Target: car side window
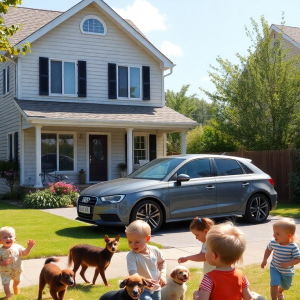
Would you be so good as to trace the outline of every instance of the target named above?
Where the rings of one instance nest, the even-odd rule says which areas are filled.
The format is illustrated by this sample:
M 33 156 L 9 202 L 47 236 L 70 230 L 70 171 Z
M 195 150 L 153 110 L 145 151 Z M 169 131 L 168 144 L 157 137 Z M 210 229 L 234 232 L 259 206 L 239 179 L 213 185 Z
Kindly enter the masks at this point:
M 194 160 L 190 162 L 189 162 L 183 166 L 177 171 L 177 175 L 181 174 L 185 174 L 189 176 L 191 179 L 193 178 L 210 177 L 211 175 L 210 160 L 208 159 L 197 159 L 199 160 Z
M 244 170 L 247 174 L 253 174 L 254 172 L 247 166 L 243 163 L 239 161 L 240 164 Z
M 217 169 L 217 176 L 222 176 L 235 175 L 244 174 L 244 173 L 240 166 L 235 160 L 229 159 L 214 159 Z

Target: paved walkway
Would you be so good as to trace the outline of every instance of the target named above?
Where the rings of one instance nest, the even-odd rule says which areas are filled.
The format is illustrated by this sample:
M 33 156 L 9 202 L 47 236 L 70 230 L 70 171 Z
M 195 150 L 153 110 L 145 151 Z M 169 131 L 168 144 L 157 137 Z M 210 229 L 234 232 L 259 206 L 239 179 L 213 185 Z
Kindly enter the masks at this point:
M 169 273 L 177 264 L 178 257 L 199 253 L 202 244 L 189 232 L 189 222 L 177 222 L 165 224 L 162 229 L 156 234 L 152 236 L 151 241 L 162 244 L 165 248 L 161 250 L 164 256 L 167 260 L 167 272 Z M 241 218 L 236 218 L 236 225 L 245 233 L 247 240 L 247 247 L 244 256 L 243 266 L 261 262 L 266 246 L 272 237 L 272 225 L 279 217 L 270 216 L 267 222 L 263 224 L 255 225 L 244 222 Z M 23 261 L 24 271 L 24 277 L 21 286 L 38 285 L 39 274 L 44 264 L 45 258 L 42 259 L 32 259 Z M 127 274 L 126 258 L 127 252 L 115 253 L 110 265 L 106 272 L 107 279 L 118 278 L 124 278 Z M 62 209 L 48 209 L 43 211 L 75 220 L 77 216 L 76 212 L 76 208 L 64 208 Z M 189 268 L 202 268 L 203 263 L 188 262 L 183 265 Z M 58 264 L 62 268 L 67 268 L 67 257 L 63 256 Z M 89 268 L 86 273 L 88 279 L 92 280 L 94 271 L 94 268 Z M 115 227 L 113 230 L 124 235 L 124 227 Z M 83 282 L 78 272 L 76 279 L 78 283 Z M 97 280 L 97 284 L 103 284 L 100 275 Z M 297 230 L 300 231 L 300 220 L 297 220 Z

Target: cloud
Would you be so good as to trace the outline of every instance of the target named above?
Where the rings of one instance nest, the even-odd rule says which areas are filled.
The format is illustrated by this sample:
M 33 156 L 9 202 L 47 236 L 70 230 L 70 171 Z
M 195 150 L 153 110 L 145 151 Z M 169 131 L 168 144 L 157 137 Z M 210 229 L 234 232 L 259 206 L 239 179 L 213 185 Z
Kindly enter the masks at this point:
M 173 44 L 172 43 L 168 41 L 163 41 L 161 45 L 161 52 L 167 56 L 174 56 L 179 57 L 183 56 L 183 52 L 180 46 Z
M 204 81 L 210 81 L 211 79 L 209 76 L 207 77 L 203 77 L 199 80 Z
M 158 9 L 150 4 L 152 3 L 145 0 L 135 0 L 132 6 L 128 5 L 125 9 L 121 9 L 113 8 L 121 17 L 125 19 L 129 19 L 134 22 L 137 27 L 144 33 L 146 33 L 155 30 L 166 30 L 165 20 L 166 21 L 168 17 L 164 14 L 160 14 Z

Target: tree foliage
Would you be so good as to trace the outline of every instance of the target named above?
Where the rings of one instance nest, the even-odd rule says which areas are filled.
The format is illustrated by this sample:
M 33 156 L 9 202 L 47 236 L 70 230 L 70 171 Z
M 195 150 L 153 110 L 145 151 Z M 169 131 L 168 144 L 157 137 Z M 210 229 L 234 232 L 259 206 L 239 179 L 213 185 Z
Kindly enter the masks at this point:
M 0 3 L 0 14 L 1 12 L 0 19 L 0 30 L 1 34 L 0 39 L 0 50 L 2 54 L 0 54 L 0 60 L 2 63 L 10 59 L 11 56 L 16 56 L 20 54 L 21 52 L 24 56 L 29 50 L 30 53 L 30 45 L 28 42 L 23 44 L 19 47 L 15 47 L 14 45 L 10 44 L 9 39 L 11 37 L 22 28 L 22 24 L 13 24 L 13 25 L 9 27 L 5 26 L 5 24 L 2 16 L 8 12 L 9 5 L 10 6 L 12 6 L 16 8 L 16 6 L 21 4 L 23 0 L 1 0 Z
M 299 106 L 300 92 L 300 65 L 299 56 L 295 57 L 291 55 L 290 49 L 285 46 L 281 34 L 277 34 L 275 39 L 271 37 L 268 22 L 261 16 L 261 30 L 259 24 L 252 19 L 252 32 L 246 28 L 246 33 L 252 42 L 252 47 L 249 48 L 246 56 L 236 54 L 240 64 L 234 64 L 220 57 L 216 58 L 220 66 L 214 67 L 208 72 L 217 90 L 213 93 L 204 91 L 214 103 L 216 123 L 216 129 L 229 136 L 234 136 L 237 141 L 249 150 L 263 150 L 286 149 L 295 138 L 299 130 L 294 117 Z

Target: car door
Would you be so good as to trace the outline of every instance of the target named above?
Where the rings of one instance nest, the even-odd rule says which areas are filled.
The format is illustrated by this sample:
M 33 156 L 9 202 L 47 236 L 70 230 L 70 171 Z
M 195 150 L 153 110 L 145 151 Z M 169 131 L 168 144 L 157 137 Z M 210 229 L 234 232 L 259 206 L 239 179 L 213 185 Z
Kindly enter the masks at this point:
M 212 171 L 211 161 L 208 157 L 204 159 L 198 159 L 188 162 L 177 171 L 177 175 L 184 174 L 188 175 L 191 180 L 179 183 L 175 180 L 169 180 L 169 186 L 170 212 L 170 219 L 187 218 L 198 216 L 210 215 L 216 213 L 216 183 Z
M 216 175 L 217 201 L 217 212 L 218 214 L 234 212 L 238 211 L 248 197 L 252 185 L 252 181 L 253 177 L 249 174 L 246 174 L 235 159 L 231 159 L 213 158 L 216 170 Z

